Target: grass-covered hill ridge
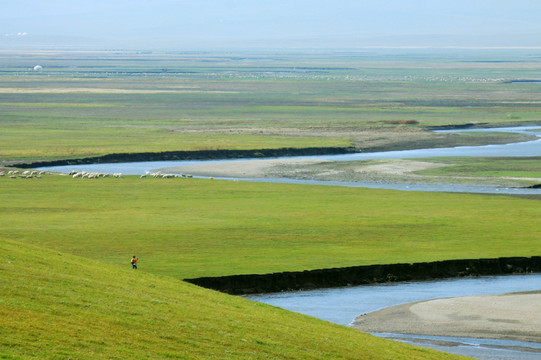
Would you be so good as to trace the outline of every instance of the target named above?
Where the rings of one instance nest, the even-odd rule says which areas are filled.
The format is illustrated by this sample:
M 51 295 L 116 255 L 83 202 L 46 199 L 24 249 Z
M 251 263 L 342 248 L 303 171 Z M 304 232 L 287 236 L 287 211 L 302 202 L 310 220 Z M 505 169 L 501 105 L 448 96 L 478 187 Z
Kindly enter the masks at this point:
M 381 339 L 354 330 L 237 297 L 230 296 L 197 287 L 172 278 L 148 274 L 143 271 L 132 271 L 128 263 L 125 267 L 110 265 L 1 238 L 0 245 L 0 359 L 167 359 L 367 359 L 449 359 L 453 356 Z

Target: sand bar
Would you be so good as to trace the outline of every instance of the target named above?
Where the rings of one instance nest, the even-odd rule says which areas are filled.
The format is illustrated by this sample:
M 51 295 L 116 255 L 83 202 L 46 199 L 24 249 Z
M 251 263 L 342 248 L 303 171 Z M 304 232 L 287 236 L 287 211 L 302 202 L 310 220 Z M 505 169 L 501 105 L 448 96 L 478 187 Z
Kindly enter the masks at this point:
M 262 160 L 231 161 L 204 163 L 192 165 L 173 167 L 162 169 L 161 172 L 190 174 L 200 176 L 230 177 L 237 178 L 259 178 L 272 177 L 270 170 L 275 166 L 287 164 L 290 165 L 302 165 L 323 162 L 327 160 L 317 159 L 260 159 Z
M 372 313 L 360 316 L 355 321 L 352 326 L 364 332 L 379 333 L 392 333 L 479 338 L 514 340 L 541 343 L 541 291 L 517 293 L 500 295 L 474 296 L 439 299 L 395 306 Z

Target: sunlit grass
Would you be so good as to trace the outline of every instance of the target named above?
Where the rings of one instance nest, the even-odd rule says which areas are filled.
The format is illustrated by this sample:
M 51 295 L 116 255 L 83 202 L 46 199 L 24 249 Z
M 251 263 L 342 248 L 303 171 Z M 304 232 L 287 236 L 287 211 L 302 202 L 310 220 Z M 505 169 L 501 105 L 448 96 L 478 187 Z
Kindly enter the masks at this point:
M 450 355 L 377 338 L 352 329 L 243 299 L 210 291 L 167 277 L 153 276 L 143 271 L 132 271 L 129 267 L 111 266 L 95 260 L 30 246 L 1 237 L 0 245 L 0 357 L 4 359 L 121 359 L 134 358 L 162 359 L 169 358 L 192 359 L 406 359 L 412 358 L 435 359 L 448 359 Z
M 145 271 L 182 278 L 247 273 L 262 273 L 372 264 L 506 256 L 527 256 L 538 255 L 536 240 L 541 234 L 536 220 L 541 214 L 537 201 L 493 196 L 405 192 L 324 186 L 292 185 L 184 179 L 140 179 L 136 177 L 92 179 L 74 179 L 64 176 L 48 176 L 42 179 L 18 179 L 0 178 L 0 225 L 7 238 L 45 246 L 97 260 L 121 265 L 126 262 L 126 256 L 137 254 Z

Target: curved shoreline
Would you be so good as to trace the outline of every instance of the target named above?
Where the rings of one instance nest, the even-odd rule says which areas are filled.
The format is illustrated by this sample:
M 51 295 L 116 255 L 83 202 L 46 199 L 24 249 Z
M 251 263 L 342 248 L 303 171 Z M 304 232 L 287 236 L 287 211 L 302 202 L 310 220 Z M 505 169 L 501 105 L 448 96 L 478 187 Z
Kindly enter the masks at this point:
M 338 287 L 410 281 L 421 281 L 472 276 L 503 275 L 537 273 L 541 273 L 541 256 L 521 257 L 486 259 L 449 260 L 429 262 L 376 265 L 371 265 L 337 268 L 285 272 L 266 274 L 247 274 L 212 277 L 202 277 L 183 280 L 199 286 L 235 295 L 242 295 Z
M 346 154 L 355 153 L 356 149 L 353 147 L 316 147 L 312 148 L 288 148 L 266 149 L 242 150 L 209 150 L 187 151 L 148 152 L 140 153 L 114 153 L 101 156 L 73 159 L 68 159 L 11 164 L 10 167 L 29 168 L 90 164 L 111 163 L 138 162 L 182 160 L 212 160 L 246 158 L 265 158 L 295 156 L 328 155 Z
M 379 333 L 389 333 L 440 336 L 512 340 L 541 343 L 541 314 L 538 310 L 541 305 L 541 290 L 531 292 L 496 295 L 457 297 L 431 300 L 395 306 L 357 317 L 352 327 L 364 332 Z

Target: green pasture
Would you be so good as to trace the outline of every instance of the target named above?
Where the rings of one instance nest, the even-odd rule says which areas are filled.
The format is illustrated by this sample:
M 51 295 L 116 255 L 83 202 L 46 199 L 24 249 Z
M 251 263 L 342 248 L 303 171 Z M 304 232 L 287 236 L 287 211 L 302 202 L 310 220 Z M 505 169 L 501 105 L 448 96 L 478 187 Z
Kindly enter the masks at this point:
M 200 288 L 168 277 L 152 275 L 145 271 L 134 271 L 87 258 L 31 246 L 19 241 L 9 240 L 2 236 L 0 244 L 0 358 L 7 359 L 227 359 L 456 359 L 460 357 L 378 338 L 347 327 L 337 325 L 270 306 Z
M 134 177 L 93 179 L 73 179 L 67 176 L 46 176 L 41 179 L 20 179 L 0 178 L 0 223 L 3 238 L 45 247 L 79 256 L 89 260 L 129 267 L 128 259 L 135 254 L 140 258 L 142 271 L 184 279 L 193 277 L 290 271 L 360 265 L 457 259 L 540 255 L 537 240 L 541 235 L 537 222 L 541 212 L 538 201 L 501 196 L 407 192 L 340 187 L 238 182 L 196 179 L 159 179 Z
M 492 177 L 534 178 L 541 178 L 541 157 L 535 157 L 499 158 L 458 158 L 453 157 L 449 158 L 441 158 L 423 159 L 427 161 L 431 161 L 447 165 L 442 167 L 421 171 L 419 174 L 441 176 L 469 176 Z
M 359 265 L 507 256 L 539 256 L 539 201 L 505 196 L 405 192 L 342 187 L 220 181 L 200 179 L 160 179 L 135 177 L 82 179 L 46 174 L 40 179 L 0 178 L 0 359 L 98 359 L 154 358 L 202 359 L 449 359 L 453 356 L 376 338 L 348 328 L 196 287 L 180 280 L 194 277 L 293 271 Z M 93 52 L 0 52 L 0 163 L 57 158 L 72 158 L 118 153 L 221 149 L 252 149 L 294 147 L 355 146 L 361 149 L 415 147 L 421 144 L 443 146 L 520 140 L 503 135 L 434 135 L 424 130 L 425 126 L 474 124 L 507 125 L 539 123 L 541 116 L 541 84 L 510 82 L 516 79 L 541 79 L 539 60 L 524 52 L 465 53 L 451 59 L 445 54 L 319 54 L 171 54 Z M 435 170 L 463 173 L 472 171 L 510 177 L 526 169 L 537 176 L 538 159 L 526 159 L 512 168 L 499 160 L 492 164 L 482 159 Z M 132 271 L 129 260 L 134 254 L 139 257 L 139 271 Z M 30 70 L 39 63 L 44 71 Z
M 538 201 L 502 196 L 402 192 L 339 187 L 237 182 L 197 179 L 159 179 L 130 176 L 121 178 L 79 179 L 57 175 L 44 175 L 42 179 L 0 178 L 0 293 L 0 356 L 7 359 L 52 359 L 68 357 L 82 359 L 164 358 L 285 359 L 449 359 L 453 356 L 380 339 L 347 328 L 269 306 L 195 287 L 179 280 L 190 277 L 300 270 L 367 264 L 440 260 L 444 259 L 538 255 L 540 230 L 536 224 L 541 212 Z M 139 257 L 139 271 L 132 271 L 128 260 L 135 254 Z
M 54 53 L 56 52 L 22 54 L 0 53 L 0 161 L 16 158 L 37 159 L 93 156 L 116 152 L 149 152 L 232 148 L 247 149 L 290 147 L 356 146 L 362 149 L 403 143 L 410 132 L 414 131 L 414 143 L 420 135 L 425 141 L 438 137 L 419 130 L 427 126 L 464 124 L 469 123 L 490 125 L 536 123 L 541 119 L 540 84 L 510 82 L 515 79 L 541 79 L 537 59 L 523 53 L 466 53 L 447 58 L 440 54 L 407 54 L 396 57 L 385 54 L 252 54 L 241 56 L 224 54 Z M 466 137 L 462 142 L 473 144 L 484 143 L 480 138 Z M 30 71 L 36 62 L 43 65 L 44 71 Z M 485 62 L 495 56 L 502 62 Z M 387 134 L 381 140 L 381 129 Z

